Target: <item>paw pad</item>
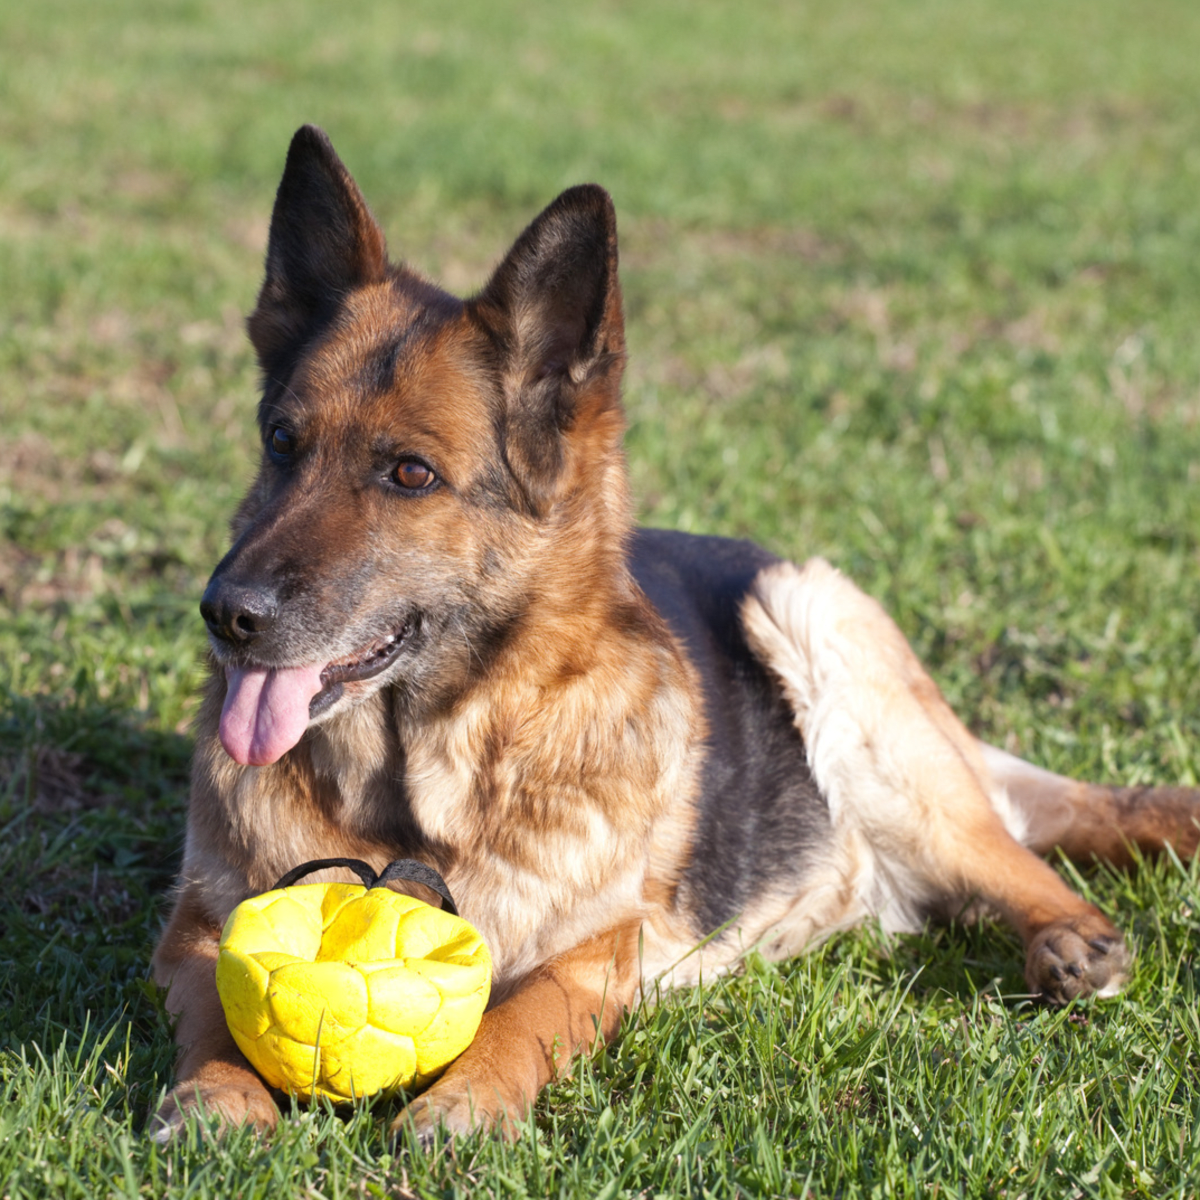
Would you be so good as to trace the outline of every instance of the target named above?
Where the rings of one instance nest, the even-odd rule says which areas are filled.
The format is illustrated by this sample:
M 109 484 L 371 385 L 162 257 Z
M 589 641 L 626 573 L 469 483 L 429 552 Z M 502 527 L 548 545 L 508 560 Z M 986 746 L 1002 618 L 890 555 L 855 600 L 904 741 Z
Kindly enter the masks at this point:
M 1056 923 L 1041 931 L 1030 945 L 1027 960 L 1026 977 L 1030 987 L 1052 1003 L 1061 1004 L 1091 995 L 1106 997 L 1116 994 L 1127 979 L 1131 956 L 1122 937 L 1117 932 L 1096 934 L 1086 929 L 1086 923 L 1095 926 L 1094 920 Z

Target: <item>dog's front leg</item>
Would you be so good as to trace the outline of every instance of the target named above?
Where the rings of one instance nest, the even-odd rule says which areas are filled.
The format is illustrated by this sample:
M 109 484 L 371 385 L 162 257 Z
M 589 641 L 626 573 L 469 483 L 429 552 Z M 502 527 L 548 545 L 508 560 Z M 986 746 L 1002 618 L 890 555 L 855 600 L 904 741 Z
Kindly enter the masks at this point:
M 166 1007 L 176 1019 L 175 1036 L 179 1049 L 175 1085 L 152 1120 L 151 1133 L 157 1140 L 167 1141 L 183 1127 L 189 1110 L 197 1110 L 218 1117 L 222 1126 L 248 1124 L 267 1132 L 277 1124 L 278 1112 L 268 1090 L 237 1047 L 229 1031 L 214 978 L 221 930 L 205 918 L 198 905 L 186 894 L 179 900 L 155 953 L 153 964 L 156 982 L 168 988 Z
M 512 995 L 486 1013 L 474 1041 L 431 1088 L 409 1105 L 392 1124 L 396 1134 L 410 1123 L 426 1142 L 440 1124 L 451 1135 L 498 1125 L 511 1138 L 541 1088 L 566 1070 L 571 1059 L 614 1035 L 623 1013 L 632 1003 L 637 985 L 637 925 L 596 937 L 554 960 L 528 977 Z

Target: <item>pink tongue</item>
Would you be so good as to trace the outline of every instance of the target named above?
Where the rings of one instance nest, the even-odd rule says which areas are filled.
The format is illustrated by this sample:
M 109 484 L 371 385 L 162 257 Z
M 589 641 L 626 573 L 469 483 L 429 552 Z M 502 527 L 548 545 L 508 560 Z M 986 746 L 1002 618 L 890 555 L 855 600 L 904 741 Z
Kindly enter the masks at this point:
M 322 664 L 295 668 L 271 669 L 226 667 L 227 691 L 220 722 L 220 739 L 229 756 L 240 764 L 260 766 L 272 763 L 298 743 L 309 723 L 309 703 L 321 689 Z

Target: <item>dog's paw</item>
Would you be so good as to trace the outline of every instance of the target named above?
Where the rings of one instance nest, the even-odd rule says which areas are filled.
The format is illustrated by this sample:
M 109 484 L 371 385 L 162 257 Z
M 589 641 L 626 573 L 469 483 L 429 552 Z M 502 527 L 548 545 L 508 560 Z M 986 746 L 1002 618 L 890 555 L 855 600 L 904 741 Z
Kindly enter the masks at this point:
M 392 1137 L 399 1137 L 405 1129 L 411 1129 L 424 1147 L 432 1145 L 439 1129 L 448 1137 L 467 1134 L 480 1130 L 496 1128 L 511 1140 L 518 1136 L 499 1094 L 495 1095 L 493 1105 L 478 1103 L 469 1086 L 457 1086 L 446 1080 L 433 1086 L 406 1106 L 394 1120 L 391 1127 Z
M 434 1143 L 439 1128 L 447 1136 L 465 1135 L 491 1125 L 490 1114 L 476 1112 L 468 1091 L 458 1092 L 432 1088 L 410 1103 L 395 1119 L 391 1127 L 392 1136 L 399 1136 L 405 1128 L 412 1129 L 420 1143 L 427 1147 Z
M 147 1127 L 147 1134 L 162 1146 L 171 1142 L 183 1131 L 191 1114 L 217 1118 L 218 1132 L 236 1126 L 249 1126 L 264 1134 L 271 1132 L 278 1124 L 279 1112 L 269 1094 L 256 1079 L 246 1084 L 230 1083 L 202 1086 L 181 1084 L 166 1096 L 161 1106 L 151 1117 Z
M 1053 924 L 1041 930 L 1030 943 L 1026 965 L 1026 979 L 1032 989 L 1053 1004 L 1064 1004 L 1075 999 L 1095 995 L 1102 998 L 1115 995 L 1127 980 L 1132 956 L 1121 934 L 1102 915 L 1098 913 Z

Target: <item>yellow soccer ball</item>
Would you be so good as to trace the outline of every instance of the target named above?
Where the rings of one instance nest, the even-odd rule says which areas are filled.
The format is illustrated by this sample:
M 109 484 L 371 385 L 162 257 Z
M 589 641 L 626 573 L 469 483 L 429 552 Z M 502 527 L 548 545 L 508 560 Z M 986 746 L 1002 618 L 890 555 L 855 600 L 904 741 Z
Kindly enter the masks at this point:
M 472 1042 L 490 992 L 491 959 L 479 934 L 462 918 L 386 887 L 337 883 L 286 886 L 246 900 L 233 911 L 222 932 L 216 979 L 227 1022 L 238 1047 L 268 1084 L 303 1098 L 322 1094 L 338 1102 L 423 1085 L 436 1076 Z

